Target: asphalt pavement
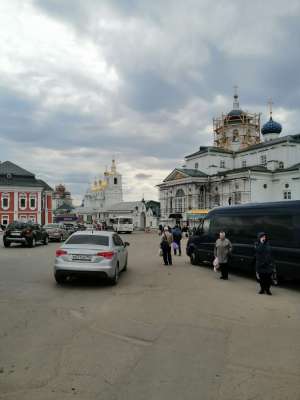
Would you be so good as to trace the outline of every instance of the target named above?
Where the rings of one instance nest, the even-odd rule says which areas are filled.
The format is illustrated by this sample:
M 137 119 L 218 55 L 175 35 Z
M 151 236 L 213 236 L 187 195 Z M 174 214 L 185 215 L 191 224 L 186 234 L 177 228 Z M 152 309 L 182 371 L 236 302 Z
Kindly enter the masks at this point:
M 150 233 L 136 233 L 123 236 L 130 242 L 128 271 L 122 274 L 118 285 L 114 288 L 102 281 L 78 280 L 59 287 L 52 278 L 55 249 L 60 245 L 55 243 L 30 249 L 22 247 L 0 248 L 0 400 L 65 400 L 77 398 L 83 400 L 212 400 L 216 399 L 241 400 L 259 399 L 270 400 L 300 400 L 300 289 L 298 285 L 273 288 L 273 296 L 258 295 L 256 281 L 242 274 L 230 274 L 230 281 L 221 281 L 212 268 L 192 266 L 185 255 L 174 257 L 174 266 L 165 267 L 159 255 L 158 235 Z

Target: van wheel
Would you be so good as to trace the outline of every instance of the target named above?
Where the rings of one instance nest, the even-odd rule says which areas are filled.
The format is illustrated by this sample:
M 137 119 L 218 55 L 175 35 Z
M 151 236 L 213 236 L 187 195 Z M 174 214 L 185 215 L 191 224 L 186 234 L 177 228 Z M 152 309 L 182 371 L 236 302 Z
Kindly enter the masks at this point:
M 190 261 L 192 265 L 197 265 L 197 261 L 195 252 L 193 250 L 190 255 Z
M 11 242 L 4 240 L 3 243 L 4 243 L 4 247 L 8 248 L 9 246 L 10 248 Z

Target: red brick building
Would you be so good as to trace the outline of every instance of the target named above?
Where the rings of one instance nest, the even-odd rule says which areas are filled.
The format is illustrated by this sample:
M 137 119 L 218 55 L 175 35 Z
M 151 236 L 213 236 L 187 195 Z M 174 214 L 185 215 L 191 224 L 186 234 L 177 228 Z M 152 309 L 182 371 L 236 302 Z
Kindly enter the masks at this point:
M 37 179 L 33 173 L 29 172 L 13 163 L 9 161 L 0 162 L 0 224 L 5 225 L 16 220 L 28 221 L 30 220 L 40 224 L 52 223 L 52 194 L 53 190 L 48 184 L 41 180 Z

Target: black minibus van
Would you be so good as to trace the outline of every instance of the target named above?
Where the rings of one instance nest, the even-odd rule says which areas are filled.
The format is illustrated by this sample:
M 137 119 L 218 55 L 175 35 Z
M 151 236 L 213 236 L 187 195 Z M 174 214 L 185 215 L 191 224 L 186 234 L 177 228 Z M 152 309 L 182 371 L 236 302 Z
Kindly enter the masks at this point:
M 280 279 L 300 279 L 300 201 L 287 201 L 283 202 L 257 203 L 223 207 L 218 207 L 210 211 L 193 236 L 189 238 L 187 245 L 187 254 L 190 258 L 192 264 L 200 264 L 203 262 L 213 262 L 213 257 L 214 245 L 220 231 L 222 230 L 226 233 L 226 237 L 233 243 L 233 250 L 230 264 L 232 269 L 243 269 L 254 273 L 255 269 L 255 258 L 254 245 L 259 232 L 266 232 L 271 246 L 278 277 Z

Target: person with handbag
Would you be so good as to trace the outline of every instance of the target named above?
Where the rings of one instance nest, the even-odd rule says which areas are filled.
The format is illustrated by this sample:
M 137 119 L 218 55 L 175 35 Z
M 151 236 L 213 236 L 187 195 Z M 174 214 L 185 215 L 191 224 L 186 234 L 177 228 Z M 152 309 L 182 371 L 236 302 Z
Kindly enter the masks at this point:
M 215 258 L 219 259 L 218 260 L 219 269 L 221 273 L 220 279 L 227 280 L 228 280 L 228 268 L 229 258 L 231 255 L 232 249 L 232 245 L 229 239 L 225 238 L 225 232 L 221 231 L 220 230 L 219 237 L 215 243 L 214 254 Z
M 161 236 L 161 240 L 160 245 L 162 252 L 164 263 L 166 265 L 172 265 L 171 245 L 172 245 L 173 240 L 173 236 L 169 231 L 168 227 L 164 227 L 164 230 Z
M 172 232 L 173 236 L 173 243 L 174 255 L 177 255 L 177 249 L 180 257 L 181 255 L 181 248 L 182 232 L 179 224 L 178 224 L 173 228 Z
M 261 231 L 258 235 L 258 240 L 255 245 L 256 267 L 256 271 L 257 275 L 260 285 L 260 289 L 259 294 L 263 294 L 272 295 L 270 289 L 272 282 L 272 277 L 274 270 L 273 261 L 271 252 L 271 248 L 268 242 L 266 233 Z

